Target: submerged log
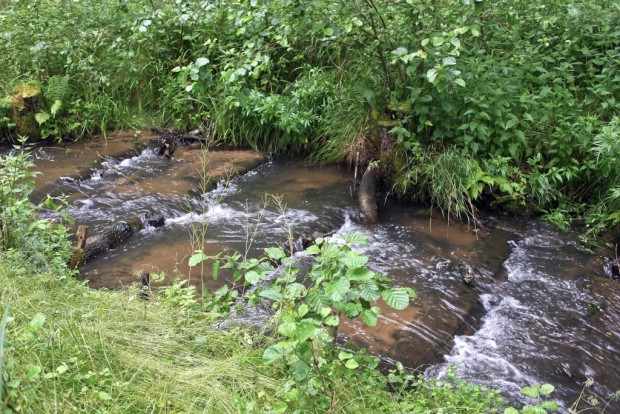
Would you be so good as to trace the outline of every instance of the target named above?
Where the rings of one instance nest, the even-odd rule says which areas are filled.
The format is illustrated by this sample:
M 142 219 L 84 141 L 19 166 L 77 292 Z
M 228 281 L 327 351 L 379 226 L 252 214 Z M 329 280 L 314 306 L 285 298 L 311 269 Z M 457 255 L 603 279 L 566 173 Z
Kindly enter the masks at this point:
M 164 223 L 164 218 L 161 214 L 149 212 L 139 216 L 133 217 L 123 221 L 119 221 L 99 234 L 88 238 L 84 247 L 84 256 L 83 260 L 86 261 L 98 254 L 106 251 L 114 247 L 121 242 L 127 239 L 144 228 L 149 228 L 161 227 Z
M 378 216 L 378 211 L 376 194 L 378 182 L 378 175 L 377 168 L 371 164 L 368 167 L 362 178 L 359 190 L 358 198 L 358 202 L 360 213 L 360 219 L 365 224 L 373 224 L 377 222 Z

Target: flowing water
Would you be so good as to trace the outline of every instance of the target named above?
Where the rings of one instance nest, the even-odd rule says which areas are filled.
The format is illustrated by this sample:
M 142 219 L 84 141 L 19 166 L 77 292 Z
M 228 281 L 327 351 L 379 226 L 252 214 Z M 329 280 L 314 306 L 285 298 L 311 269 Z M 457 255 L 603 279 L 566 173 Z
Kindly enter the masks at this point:
M 116 137 L 109 145 L 91 144 L 36 151 L 37 168 L 45 173 L 37 180 L 36 200 L 48 193 L 68 194 L 76 224 L 89 224 L 92 235 L 113 223 L 148 210 L 160 212 L 167 218 L 164 227 L 146 230 L 84 266 L 81 274 L 95 288 L 114 288 L 135 283 L 139 270 L 160 271 L 187 278 L 200 288 L 212 289 L 222 283 L 186 265 L 189 256 L 204 238 L 203 250 L 213 254 L 223 250 L 237 250 L 257 256 L 265 247 L 283 243 L 291 237 L 314 232 L 364 233 L 371 243 L 363 248 L 370 259 L 368 266 L 392 277 L 398 285 L 414 287 L 419 297 L 408 310 L 397 312 L 385 308 L 377 328 L 370 329 L 349 320 L 341 326 L 341 339 L 366 348 L 388 361 L 401 360 L 408 368 L 424 367 L 427 378 L 441 378 L 453 364 L 459 367 L 457 375 L 490 387 L 501 387 L 509 398 L 521 399 L 518 390 L 524 386 L 547 382 L 556 385 L 555 395 L 566 408 L 578 397 L 585 379 L 592 378 L 596 384 L 588 391 L 601 398 L 620 388 L 620 290 L 617 283 L 600 278 L 592 256 L 580 251 L 574 234 L 561 233 L 545 224 L 499 216 L 483 216 L 484 228 L 475 229 L 429 217 L 428 209 L 389 201 L 380 207 L 380 223 L 365 227 L 356 221 L 355 201 L 350 196 L 351 174 L 336 167 L 320 167 L 299 161 L 268 162 L 207 192 L 200 191 L 204 169 L 223 169 L 259 159 L 249 151 L 211 152 L 206 159 L 198 149 L 179 149 L 170 161 L 156 156 L 149 136 Z M 465 266 L 478 275 L 473 286 L 463 283 L 461 272 Z

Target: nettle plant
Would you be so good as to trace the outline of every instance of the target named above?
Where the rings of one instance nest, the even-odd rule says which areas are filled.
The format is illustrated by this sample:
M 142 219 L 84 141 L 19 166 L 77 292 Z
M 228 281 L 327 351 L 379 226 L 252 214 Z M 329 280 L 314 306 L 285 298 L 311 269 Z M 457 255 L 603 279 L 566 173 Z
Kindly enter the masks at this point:
M 272 407 L 276 413 L 297 405 L 305 404 L 310 400 L 330 410 L 336 404 L 335 389 L 350 381 L 365 381 L 370 385 L 385 385 L 389 380 L 378 371 L 379 358 L 365 354 L 365 350 L 354 351 L 337 345 L 338 328 L 343 317 L 355 319 L 360 317 L 366 325 L 373 327 L 377 325 L 382 310 L 376 303 L 381 300 L 390 307 L 399 310 L 405 309 L 417 295 L 412 288 L 394 287 L 391 279 L 366 268 L 368 258 L 350 246 L 367 244 L 368 240 L 363 235 L 341 235 L 331 239 L 318 238 L 313 245 L 306 249 L 306 253 L 315 257 L 315 261 L 310 271 L 304 275 L 294 265 L 294 259 L 288 258 L 283 250 L 278 248 L 265 249 L 266 257 L 260 260 L 251 259 L 251 266 L 241 259 L 235 272 L 243 271 L 246 285 L 260 285 L 248 297 L 250 303 L 265 299 L 271 300 L 274 314 L 272 318 L 274 337 L 277 342 L 264 350 L 263 357 L 264 364 L 281 364 L 286 368 L 287 380 L 282 383 L 279 390 L 282 400 L 277 407 Z M 268 283 L 262 283 L 270 274 L 256 269 L 266 269 L 265 262 L 289 264 L 285 271 Z M 198 258 L 206 259 L 202 252 L 197 252 L 192 263 L 197 263 Z

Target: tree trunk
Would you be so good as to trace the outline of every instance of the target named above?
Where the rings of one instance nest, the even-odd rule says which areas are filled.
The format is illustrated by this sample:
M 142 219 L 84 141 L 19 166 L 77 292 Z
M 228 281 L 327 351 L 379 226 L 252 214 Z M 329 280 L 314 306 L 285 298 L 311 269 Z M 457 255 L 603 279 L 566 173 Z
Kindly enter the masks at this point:
M 378 181 L 377 170 L 371 163 L 368 167 L 361 181 L 358 198 L 358 202 L 360 213 L 360 219 L 365 224 L 373 224 L 377 222 L 378 216 L 378 211 L 376 195 Z
M 76 234 L 76 245 L 73 251 L 73 254 L 70 261 L 70 268 L 74 269 L 78 268 L 84 260 L 84 250 L 88 236 L 89 227 L 84 225 L 79 225 Z

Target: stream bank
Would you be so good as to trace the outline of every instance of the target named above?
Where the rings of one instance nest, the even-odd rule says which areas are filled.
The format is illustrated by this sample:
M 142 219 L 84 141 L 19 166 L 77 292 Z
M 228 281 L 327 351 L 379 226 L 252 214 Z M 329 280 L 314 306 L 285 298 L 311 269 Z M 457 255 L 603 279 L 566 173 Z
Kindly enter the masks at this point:
M 212 191 L 200 191 L 201 152 L 191 148 L 179 148 L 169 161 L 154 154 L 151 137 L 139 135 L 109 140 L 108 145 L 85 143 L 58 149 L 41 149 L 35 153 L 37 168 L 44 172 L 37 184 L 36 198 L 50 192 L 68 194 L 73 206 L 69 211 L 78 224 L 89 224 L 94 233 L 131 214 L 154 208 L 167 218 L 163 228 L 142 230 L 138 236 L 84 265 L 82 276 L 95 288 L 116 288 L 138 282 L 136 274 L 143 269 L 188 278 L 197 288 L 215 289 L 223 283 L 186 266 L 187 260 L 198 245 L 192 234 L 204 234 L 203 248 L 208 255 L 225 250 L 248 251 L 250 255 L 259 255 L 263 248 L 286 241 L 292 228 L 295 235 L 336 228 L 341 233 L 363 233 L 371 242 L 365 249 L 371 268 L 391 276 L 398 285 L 413 287 L 420 297 L 407 311 L 385 311 L 377 328 L 366 328 L 348 321 L 342 325 L 342 339 L 364 347 L 388 360 L 401 360 L 408 368 L 427 367 L 426 376 L 438 377 L 447 372 L 448 364 L 458 364 L 460 376 L 489 387 L 502 387 L 510 397 L 519 398 L 518 388 L 535 383 L 550 382 L 558 387 L 557 396 L 567 405 L 575 399 L 585 378 L 594 377 L 593 392 L 602 398 L 619 387 L 620 379 L 613 368 L 619 363 L 617 297 L 612 288 L 598 279 L 589 263 L 592 256 L 579 251 L 575 235 L 560 232 L 542 223 L 491 215 L 482 217 L 485 229 L 476 231 L 461 224 L 444 222 L 438 215 L 430 220 L 427 208 L 390 201 L 380 204 L 377 225 L 363 226 L 356 219 L 355 201 L 350 197 L 350 173 L 334 167 L 322 167 L 302 162 L 271 162 L 252 169 L 249 173 L 217 184 Z M 247 161 L 252 166 L 260 164 L 261 156 L 251 152 L 209 152 L 212 170 L 224 172 Z M 465 263 L 480 275 L 472 285 L 463 283 L 461 269 Z M 88 169 L 79 180 L 73 174 L 80 169 Z M 280 194 L 279 199 L 264 194 Z

